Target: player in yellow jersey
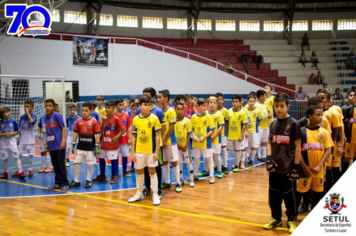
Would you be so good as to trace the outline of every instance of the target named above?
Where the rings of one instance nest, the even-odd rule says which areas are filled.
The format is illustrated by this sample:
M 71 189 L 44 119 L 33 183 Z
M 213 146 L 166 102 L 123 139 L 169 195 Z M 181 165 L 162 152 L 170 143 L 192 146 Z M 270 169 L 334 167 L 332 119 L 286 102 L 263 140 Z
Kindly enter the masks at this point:
M 218 173 L 217 176 L 219 178 L 223 178 L 221 166 L 221 159 L 220 155 L 221 151 L 221 144 L 222 138 L 221 133 L 225 126 L 225 120 L 221 112 L 217 110 L 217 98 L 213 96 L 209 98 L 209 105 L 210 109 L 209 109 L 208 113 L 212 119 L 216 128 L 213 132 L 212 137 L 211 135 L 212 143 L 213 157 L 214 157 L 217 168 Z
M 267 107 L 268 113 L 268 122 L 271 122 L 276 116 L 274 108 L 274 95 L 270 94 L 272 93 L 272 87 L 270 85 L 266 85 L 264 88 L 264 89 L 266 93 L 266 99 L 264 103 Z
M 193 144 L 192 142 L 194 161 L 195 161 L 194 166 L 194 179 L 200 179 L 198 174 L 200 163 L 200 158 L 201 156 L 208 161 L 210 177 L 209 182 L 211 184 L 215 183 L 214 172 L 214 166 L 212 156 L 212 143 L 211 136 L 215 128 L 214 123 L 210 116 L 206 113 L 207 107 L 207 101 L 203 98 L 199 98 L 197 102 L 198 106 L 198 112 L 192 116 L 191 123 L 193 131 L 192 136 L 193 134 Z
M 100 121 L 102 120 L 102 116 L 106 116 L 107 115 L 105 109 L 105 107 L 103 105 L 104 100 L 104 96 L 100 95 L 96 98 L 98 106 L 98 107 L 95 108 L 95 112 L 97 112 L 99 116 Z
M 163 162 L 165 181 L 162 185 L 162 189 L 169 188 L 171 187 L 170 175 L 170 171 L 168 163 L 171 163 L 173 167 L 173 170 L 176 182 L 176 192 L 180 193 L 182 191 L 180 179 L 180 172 L 178 163 L 179 159 L 178 152 L 177 142 L 175 130 L 176 118 L 176 114 L 173 108 L 169 107 L 169 103 L 170 93 L 168 90 L 159 91 L 157 102 L 161 104 L 165 117 L 166 123 L 166 133 L 163 139 Z
M 226 127 L 224 127 L 221 133 L 222 138 L 221 140 L 221 144 L 223 164 L 222 172 L 225 174 L 229 174 L 228 167 L 227 169 L 228 154 L 227 147 L 226 149 L 227 143 L 227 131 Z M 225 121 L 227 118 L 227 113 L 228 115 L 227 109 L 223 106 L 224 100 L 224 95 L 221 93 L 216 93 L 217 103 L 218 103 L 217 110 L 218 110 L 223 114 Z
M 249 132 L 248 125 L 245 130 L 244 145 L 244 150 L 243 148 L 241 158 L 240 165 L 240 169 L 245 169 L 245 161 L 250 149 L 248 139 L 249 141 Z M 242 106 L 242 109 L 246 112 L 248 123 L 250 123 L 250 115 L 248 111 L 248 104 L 245 105 L 247 106 Z
M 147 165 L 150 176 L 151 180 L 151 186 L 153 194 L 152 197 L 154 205 L 160 205 L 160 199 L 158 193 L 158 181 L 156 173 L 156 167 L 158 164 L 158 156 L 160 145 L 160 133 L 161 127 L 158 117 L 150 113 L 151 105 L 151 98 L 146 95 L 140 96 L 140 106 L 142 110 L 141 114 L 135 117 L 134 116 L 132 127 L 133 125 L 132 138 L 132 158 L 135 163 L 135 165 L 137 172 L 136 180 L 137 182 L 137 191 L 135 195 L 127 201 L 130 203 L 133 203 L 144 199 L 142 194 L 144 181 L 144 169 Z
M 234 95 L 232 98 L 232 103 L 233 107 L 228 110 L 228 115 L 227 120 L 225 120 L 226 125 L 228 132 L 228 141 L 227 148 L 235 150 L 235 167 L 233 168 L 233 172 L 236 173 L 239 171 L 239 165 L 242 152 L 244 148 L 244 141 L 243 143 L 245 131 L 247 127 L 248 121 L 247 114 L 241 107 L 243 103 L 243 97 L 240 95 Z
M 188 154 L 188 148 L 192 131 L 191 123 L 189 119 L 185 117 L 184 116 L 185 110 L 185 106 L 181 103 L 177 103 L 175 107 L 176 115 L 177 115 L 176 120 L 175 130 L 177 137 L 177 142 L 179 159 L 180 171 L 180 180 L 183 186 L 184 182 L 183 173 L 183 162 L 185 162 L 186 163 L 189 175 L 189 184 L 190 188 L 195 186 L 194 182 L 193 173 L 193 167 Z
M 267 145 L 269 134 L 269 130 L 268 111 L 267 107 L 264 103 L 266 99 L 266 92 L 263 90 L 258 90 L 256 94 L 257 101 L 255 106 L 261 111 L 262 119 L 260 123 L 258 128 L 259 130 L 260 146 L 258 155 L 258 159 L 262 161 L 265 161 L 267 156 Z M 260 153 L 262 153 L 262 157 L 261 159 Z
M 247 166 L 252 167 L 256 152 L 256 148 L 260 147 L 259 146 L 259 128 L 258 130 L 259 123 L 262 119 L 262 117 L 261 110 L 259 109 L 255 106 L 256 102 L 256 97 L 253 95 L 249 95 L 247 98 L 248 108 L 247 110 L 249 114 L 250 120 L 248 126 L 249 136 L 248 140 L 248 144 L 250 148 L 250 161 L 249 161 Z

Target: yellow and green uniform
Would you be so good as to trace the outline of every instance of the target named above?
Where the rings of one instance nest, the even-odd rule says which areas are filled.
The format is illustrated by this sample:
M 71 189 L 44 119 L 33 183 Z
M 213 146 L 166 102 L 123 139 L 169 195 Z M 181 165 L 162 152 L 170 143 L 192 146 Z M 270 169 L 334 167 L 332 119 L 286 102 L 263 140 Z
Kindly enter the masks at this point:
M 186 145 L 187 137 L 188 135 L 192 133 L 191 121 L 187 118 L 185 117 L 184 116 L 182 120 L 177 120 L 176 123 L 175 127 L 175 131 L 177 138 L 177 143 L 184 147 Z
M 237 140 L 240 138 L 242 129 L 244 125 L 248 123 L 248 118 L 246 113 L 244 109 L 240 108 L 238 111 L 234 111 L 232 107 L 231 109 L 228 110 L 228 120 L 227 118 L 228 126 L 228 139 L 231 140 Z
M 176 124 L 176 113 L 173 108 L 169 107 L 166 111 L 163 111 L 165 116 L 166 126 L 166 132 L 165 136 L 168 133 L 170 124 Z M 174 128 L 173 131 L 169 138 L 167 139 L 166 144 L 167 145 L 176 145 L 177 143 L 176 134 Z
M 247 111 L 249 115 L 250 120 L 248 126 L 248 132 L 251 133 L 258 133 L 258 129 L 259 123 L 262 119 L 261 110 L 255 107 L 251 110 L 247 109 Z
M 265 102 L 264 103 L 267 107 L 268 112 L 271 114 L 271 118 L 267 120 L 269 121 L 267 122 L 271 122 L 275 117 L 276 119 L 276 116 L 274 108 L 274 97 L 276 96 L 272 95 L 270 97 L 266 98 Z
M 220 126 L 225 126 L 225 120 L 221 112 L 217 110 L 213 113 L 208 113 L 212 119 L 214 123 L 215 128 L 216 127 L 213 132 L 212 137 L 216 133 Z M 221 139 L 222 137 L 221 132 L 216 139 L 215 137 L 215 139 L 211 142 L 214 144 L 219 144 L 221 143 Z
M 227 119 L 228 111 L 225 107 L 223 107 L 220 109 L 217 110 L 220 111 L 222 114 L 224 118 L 225 121 Z M 221 135 L 221 137 L 225 137 L 227 135 L 226 128 L 225 126 L 222 130 Z
M 97 107 L 96 109 L 95 107 L 95 112 L 97 112 L 99 116 L 99 119 L 102 120 L 102 116 L 106 116 L 107 114 L 105 108 L 106 107 L 104 107 L 100 109 Z
M 204 115 L 198 115 L 197 113 L 192 116 L 191 123 L 192 129 L 194 134 L 197 138 L 201 138 L 207 135 L 210 131 L 215 129 L 214 123 L 209 114 L 205 113 Z M 192 148 L 208 149 L 212 149 L 212 145 L 211 136 L 208 137 L 208 138 L 203 141 L 205 142 L 196 142 L 193 140 Z

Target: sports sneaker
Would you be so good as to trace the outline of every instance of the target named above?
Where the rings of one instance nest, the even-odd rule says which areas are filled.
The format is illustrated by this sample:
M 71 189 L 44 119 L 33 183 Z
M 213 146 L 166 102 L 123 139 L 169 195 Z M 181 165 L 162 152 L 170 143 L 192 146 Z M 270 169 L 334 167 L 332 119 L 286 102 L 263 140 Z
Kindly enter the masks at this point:
M 157 193 L 160 198 L 163 198 L 164 196 L 164 194 L 162 190 L 160 189 L 159 188 Z
M 69 186 L 68 185 L 64 185 L 63 187 L 62 185 L 61 192 L 61 193 L 65 193 L 69 190 Z
M 141 192 L 141 194 L 136 193 L 136 195 L 135 195 L 127 201 L 130 203 L 134 203 L 135 202 L 144 200 L 144 198 Z
M 131 168 L 128 168 L 126 172 L 134 172 L 134 169 L 130 167 Z
M 115 184 L 117 181 L 117 177 L 116 176 L 112 176 L 110 182 L 110 184 Z
M 106 176 L 104 176 L 98 175 L 96 178 L 92 179 L 93 182 L 104 181 L 106 181 Z
M 48 168 L 44 170 L 44 172 L 49 173 L 53 171 L 53 168 L 52 167 L 48 167 Z
M 301 214 L 309 212 L 308 211 L 308 206 L 304 205 L 303 205 L 299 208 L 298 209 L 298 213 Z
M 8 173 L 6 172 L 5 172 L 1 175 L 0 179 L 4 179 L 8 177 Z
M 67 162 L 65 163 L 66 167 L 69 167 L 70 166 L 69 162 Z
M 287 224 L 288 228 L 288 232 L 292 234 L 296 228 L 295 223 L 295 221 L 288 221 Z
M 92 182 L 88 180 L 86 180 L 85 188 L 90 188 L 92 186 Z
M 232 167 L 232 169 L 236 168 L 237 164 L 233 164 Z
M 189 179 L 189 185 L 190 187 L 194 187 L 195 186 L 194 179 Z
M 22 179 L 23 179 L 27 176 L 23 173 L 25 172 L 23 171 L 19 173 L 19 178 Z M 33 173 L 32 172 L 32 174 L 33 174 Z
M 246 164 L 242 163 L 241 162 L 240 169 L 245 169 L 245 165 Z
M 73 180 L 69 185 L 70 188 L 74 187 L 78 187 L 82 184 L 80 182 L 76 182 Z
M 193 178 L 195 180 L 199 180 L 199 176 L 194 175 Z
M 180 184 L 176 184 L 176 191 L 177 193 L 181 193 L 182 192 L 182 188 Z
M 123 174 L 124 177 L 131 177 L 131 173 L 130 175 L 128 171 L 125 171 Z
M 235 173 L 239 172 L 239 168 L 237 167 L 233 169 L 234 174 Z
M 229 171 L 227 167 L 223 167 L 222 172 L 227 175 L 229 174 Z
M 168 183 L 164 183 L 161 185 L 161 189 L 164 189 L 171 188 L 171 183 L 167 184 Z
M 19 175 L 18 170 L 16 173 L 11 176 L 13 177 L 19 177 Z
M 45 167 L 41 167 L 38 172 L 41 173 L 43 173 L 45 171 Z
M 218 171 L 217 178 L 223 178 L 223 175 L 221 171 Z
M 266 162 L 266 158 L 261 158 L 260 161 L 262 162 Z
M 209 176 L 209 172 L 204 170 L 200 173 L 199 172 L 199 177 L 204 177 Z
M 49 192 L 50 191 L 57 189 L 61 189 L 63 187 L 60 185 L 56 184 L 48 188 Z
M 215 183 L 215 179 L 214 176 L 210 176 L 209 181 L 210 184 L 214 184 Z
M 31 170 L 28 171 L 28 176 L 31 177 L 33 176 L 33 171 Z
M 151 193 L 150 189 L 146 188 L 145 188 L 142 193 L 144 195 L 142 196 L 147 196 L 151 195 Z
M 180 178 L 180 182 L 183 187 L 184 184 L 184 179 L 182 178 Z
M 153 193 L 152 198 L 154 207 L 155 206 L 161 205 L 160 204 L 160 199 L 157 193 Z
M 278 227 L 282 225 L 282 221 L 277 221 L 276 219 L 272 218 L 268 223 L 263 226 L 264 229 L 272 229 Z
M 251 159 L 248 163 L 248 167 L 253 167 L 253 161 Z

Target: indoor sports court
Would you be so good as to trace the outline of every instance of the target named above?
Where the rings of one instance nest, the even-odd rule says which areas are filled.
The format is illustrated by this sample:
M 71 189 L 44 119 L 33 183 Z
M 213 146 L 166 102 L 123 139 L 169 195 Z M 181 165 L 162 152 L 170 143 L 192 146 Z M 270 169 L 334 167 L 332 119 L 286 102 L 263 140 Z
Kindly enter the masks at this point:
M 356 57 L 353 52 L 356 48 L 356 1 L 236 0 L 111 0 L 5 0 L 0 2 L 0 228 L 0 235 L 246 235 L 288 235 L 293 233 L 319 202 L 326 202 L 323 198 L 356 159 L 355 129 L 353 108 L 356 103 Z M 318 146 L 310 144 L 312 135 L 317 140 Z M 310 134 L 311 130 L 322 130 L 316 135 Z M 320 115 L 320 121 L 313 117 L 315 113 Z

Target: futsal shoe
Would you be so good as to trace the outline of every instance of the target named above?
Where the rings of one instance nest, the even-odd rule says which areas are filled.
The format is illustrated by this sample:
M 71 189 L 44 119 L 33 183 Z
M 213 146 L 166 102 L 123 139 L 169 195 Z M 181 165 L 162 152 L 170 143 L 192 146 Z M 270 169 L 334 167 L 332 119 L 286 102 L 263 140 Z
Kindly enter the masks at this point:
M 152 198 L 154 207 L 155 206 L 161 205 L 160 204 L 160 199 L 157 193 L 153 193 Z
M 237 167 L 235 168 L 233 168 L 233 172 L 235 173 L 239 172 L 239 168 Z
M 28 171 L 28 176 L 31 177 L 33 176 L 33 171 L 31 170 Z
M 61 193 L 65 193 L 69 190 L 69 186 L 68 185 L 64 185 L 61 189 Z
M 144 198 L 142 194 L 141 192 L 141 194 L 137 193 L 135 194 L 137 195 L 135 195 L 127 201 L 130 203 L 134 203 L 135 202 L 144 200 Z
M 194 175 L 193 178 L 195 180 L 199 180 L 199 176 Z
M 23 171 L 19 173 L 19 178 L 22 179 L 23 179 L 27 176 L 23 173 L 25 172 Z M 33 173 L 32 172 L 32 174 L 33 174 Z
M 41 167 L 38 172 L 41 173 L 43 173 L 45 171 L 45 167 Z
M 176 184 L 176 191 L 177 193 L 181 193 L 182 192 L 182 188 L 180 184 Z
M 106 176 L 104 176 L 98 175 L 96 178 L 92 179 L 93 182 L 106 181 Z
M 161 189 L 164 189 L 171 188 L 171 183 L 167 184 L 168 183 L 164 183 L 161 185 Z
M 142 196 L 147 196 L 151 195 L 151 193 L 150 189 L 146 188 L 145 188 L 142 193 L 144 195 Z
M 66 167 L 69 167 L 70 166 L 69 162 L 67 162 L 65 163 Z
M 229 174 L 229 171 L 227 167 L 223 167 L 222 170 L 223 173 L 227 175 Z
M 53 171 L 53 168 L 51 167 L 49 167 L 45 170 L 44 171 L 45 173 L 49 173 Z
M 19 175 L 18 170 L 16 173 L 11 176 L 13 177 L 19 177 Z
M 6 172 L 5 172 L 1 175 L 0 179 L 4 179 L 8 177 L 8 173 Z
M 183 187 L 184 184 L 184 179 L 182 178 L 180 178 L 180 182 Z
M 277 221 L 276 219 L 272 218 L 268 223 L 263 226 L 263 228 L 269 230 L 267 229 L 272 229 L 278 227 L 282 225 L 282 221 Z
M 75 187 L 80 187 L 81 183 L 80 182 L 76 182 L 73 180 L 70 184 L 69 186 L 70 188 Z
M 114 184 L 118 181 L 117 180 L 116 176 L 112 176 L 110 182 L 110 184 Z
M 251 159 L 248 163 L 248 167 L 253 167 L 253 161 Z
M 223 178 L 223 175 L 221 171 L 218 171 L 217 177 L 219 178 Z
M 195 186 L 194 179 L 189 179 L 189 185 L 190 187 L 194 187 Z
M 295 223 L 295 221 L 288 221 L 287 223 L 288 229 L 288 231 L 291 235 L 293 233 L 296 228 Z
M 62 187 L 63 186 L 59 185 L 56 184 L 48 188 L 49 192 L 50 191 L 57 189 L 61 189 Z
M 123 174 L 124 177 L 131 177 L 131 173 L 130 175 L 128 171 L 125 171 Z
M 86 180 L 85 188 L 90 188 L 92 186 L 92 182 L 88 180 Z
M 209 176 L 209 172 L 205 170 L 203 170 L 200 174 L 199 172 L 199 177 L 204 177 Z
M 127 169 L 127 172 L 134 172 L 134 169 L 130 167 L 130 168 Z
M 246 164 L 242 163 L 241 162 L 240 169 L 245 169 L 245 165 Z
M 308 206 L 304 205 L 303 205 L 299 208 L 298 209 L 298 213 L 301 214 L 309 212 L 308 211 Z
M 210 176 L 209 182 L 210 184 L 214 184 L 215 183 L 215 179 L 214 176 Z
M 160 198 L 160 199 L 164 197 L 164 194 L 162 190 L 160 189 L 159 188 L 157 193 Z

